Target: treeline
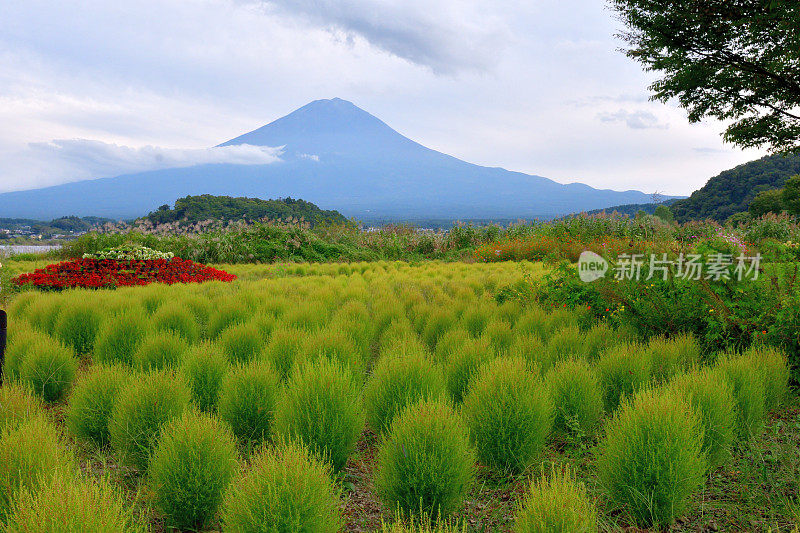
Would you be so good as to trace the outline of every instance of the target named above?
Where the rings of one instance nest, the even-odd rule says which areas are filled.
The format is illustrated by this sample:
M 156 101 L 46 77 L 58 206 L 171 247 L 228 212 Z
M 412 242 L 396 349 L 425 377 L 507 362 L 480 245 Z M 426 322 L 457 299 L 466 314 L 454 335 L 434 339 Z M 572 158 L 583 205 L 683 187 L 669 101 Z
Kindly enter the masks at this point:
M 205 195 L 189 196 L 176 200 L 174 208 L 164 205 L 144 217 L 155 225 L 175 222 L 190 224 L 207 220 L 229 221 L 236 220 L 263 221 L 303 221 L 313 226 L 324 225 L 346 225 L 350 222 L 338 211 L 320 209 L 317 205 L 300 199 L 286 198 L 271 200 L 264 200 L 256 198 Z

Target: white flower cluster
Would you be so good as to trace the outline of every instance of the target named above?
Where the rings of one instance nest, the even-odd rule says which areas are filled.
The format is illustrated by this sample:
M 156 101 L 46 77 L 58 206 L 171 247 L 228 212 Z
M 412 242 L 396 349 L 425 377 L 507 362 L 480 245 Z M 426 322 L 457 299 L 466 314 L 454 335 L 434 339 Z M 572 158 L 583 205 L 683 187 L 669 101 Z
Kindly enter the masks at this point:
M 125 246 L 117 248 L 108 249 L 89 254 L 84 254 L 82 258 L 89 259 L 107 259 L 120 261 L 139 260 L 155 260 L 159 259 L 170 260 L 175 256 L 172 252 L 163 252 L 142 246 Z

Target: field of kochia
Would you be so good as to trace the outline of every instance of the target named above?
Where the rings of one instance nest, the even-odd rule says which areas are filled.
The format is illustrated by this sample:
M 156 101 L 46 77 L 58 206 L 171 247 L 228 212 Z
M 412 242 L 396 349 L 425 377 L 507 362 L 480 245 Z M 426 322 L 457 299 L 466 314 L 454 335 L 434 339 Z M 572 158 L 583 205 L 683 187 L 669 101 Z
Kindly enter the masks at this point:
M 9 302 L 9 342 L 0 397 L 0 531 L 154 531 L 179 530 L 307 532 L 366 531 L 652 531 L 708 519 L 721 529 L 791 531 L 795 524 L 790 494 L 748 524 L 737 523 L 737 509 L 718 488 L 739 465 L 780 414 L 794 409 L 786 360 L 777 349 L 755 347 L 742 353 L 706 354 L 691 336 L 640 340 L 628 331 L 613 329 L 584 312 L 495 301 L 496 292 L 527 273 L 536 278 L 545 268 L 532 263 L 465 264 L 432 261 L 221 266 L 239 277 L 233 282 L 53 292 L 25 291 Z

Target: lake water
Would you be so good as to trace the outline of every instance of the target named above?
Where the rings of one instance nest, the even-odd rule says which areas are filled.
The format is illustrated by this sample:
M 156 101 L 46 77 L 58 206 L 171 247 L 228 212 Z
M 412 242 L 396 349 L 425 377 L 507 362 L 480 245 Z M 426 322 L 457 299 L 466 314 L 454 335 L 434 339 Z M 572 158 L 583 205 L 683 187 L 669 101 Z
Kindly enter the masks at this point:
M 58 245 L 0 245 L 0 255 L 7 255 L 23 253 L 44 253 L 61 247 Z

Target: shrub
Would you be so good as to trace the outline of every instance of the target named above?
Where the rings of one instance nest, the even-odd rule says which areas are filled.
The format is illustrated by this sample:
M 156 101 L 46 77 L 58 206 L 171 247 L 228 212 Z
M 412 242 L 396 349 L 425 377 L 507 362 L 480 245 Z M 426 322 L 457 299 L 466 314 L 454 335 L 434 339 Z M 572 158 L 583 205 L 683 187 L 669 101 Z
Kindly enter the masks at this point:
M 445 381 L 440 369 L 432 363 L 422 350 L 410 350 L 405 353 L 384 356 L 376 363 L 371 377 L 364 390 L 364 401 L 367 423 L 374 430 L 379 433 L 387 432 L 395 416 L 408 405 L 422 398 L 434 398 L 447 393 Z
M 542 340 L 538 335 L 531 333 L 517 335 L 509 350 L 509 355 L 513 357 L 520 357 L 526 360 L 529 369 L 533 371 L 544 372 L 552 367 L 556 360 L 554 350 L 548 350 Z
M 431 350 L 435 349 L 438 341 L 442 336 L 454 326 L 456 318 L 450 309 L 442 309 L 436 310 L 429 314 L 424 325 L 421 336 Z
M 235 302 L 232 302 L 221 306 L 209 317 L 209 321 L 207 329 L 207 336 L 211 339 L 216 339 L 224 330 L 232 325 L 245 322 L 248 317 L 248 312 Z
M 111 444 L 124 461 L 141 470 L 145 470 L 150 453 L 158 437 L 159 431 L 164 424 L 181 415 L 189 406 L 191 394 L 186 383 L 165 372 L 151 372 L 138 377 L 122 389 L 113 410 L 109 426 Z
M 229 424 L 237 438 L 251 442 L 261 441 L 270 435 L 278 393 L 280 380 L 278 375 L 269 363 L 264 361 L 253 361 L 246 365 L 233 368 L 223 380 L 220 390 L 218 410 L 220 418 Z
M 275 434 L 290 439 L 299 439 L 317 453 L 329 460 L 337 473 L 343 468 L 364 426 L 364 416 L 357 386 L 348 370 L 336 363 L 323 359 L 315 362 L 299 366 L 295 370 L 286 385 L 277 405 L 275 419 Z
M 67 425 L 71 433 L 79 438 L 93 442 L 99 446 L 104 446 L 109 443 L 109 422 L 115 403 L 120 392 L 127 384 L 130 379 L 130 374 L 126 369 L 120 366 L 95 366 L 84 378 L 79 381 L 71 395 L 67 415 Z
M 709 469 L 722 464 L 728 459 L 736 430 L 735 400 L 732 388 L 726 379 L 721 378 L 719 374 L 705 370 L 697 370 L 677 377 L 669 384 L 669 388 L 694 409 L 695 413 L 699 415 L 703 430 L 702 450 L 705 454 Z
M 167 525 L 181 529 L 200 529 L 214 517 L 222 500 L 224 492 L 235 472 L 237 465 L 237 452 L 234 437 L 229 428 L 211 416 L 187 412 L 180 418 L 173 419 L 163 429 L 149 464 L 148 481 L 155 495 L 155 506 L 166 516 Z
M 220 390 L 223 379 L 229 368 L 228 361 L 215 346 L 208 343 L 202 343 L 191 347 L 185 354 L 181 368 L 181 373 L 189 386 L 194 404 L 203 411 L 208 412 L 215 411 L 219 402 Z
M 587 495 L 584 485 L 577 482 L 568 470 L 554 468 L 551 475 L 546 479 L 541 479 L 531 483 L 521 508 L 514 520 L 514 533 L 549 533 L 553 532 L 594 533 L 598 531 L 597 523 L 598 517 L 597 511 Z
M 342 522 L 339 506 L 339 493 L 331 477 L 330 467 L 310 454 L 302 444 L 280 444 L 273 450 L 263 448 L 252 460 L 251 468 L 241 474 L 234 480 L 225 497 L 222 512 L 223 530 L 235 533 L 246 533 L 258 531 L 305 531 L 317 533 L 335 533 L 341 530 Z
M 31 325 L 38 330 L 47 334 L 51 334 L 55 328 L 62 305 L 62 299 L 51 296 L 49 297 L 41 297 L 29 304 L 26 310 L 27 318 Z
M 148 330 L 146 317 L 139 312 L 130 311 L 114 316 L 101 327 L 94 348 L 94 361 L 108 364 L 117 362 L 132 365 L 135 352 Z
M 73 382 L 78 365 L 78 361 L 71 351 L 59 343 L 47 337 L 44 337 L 32 344 L 19 369 L 19 379 L 47 402 L 54 402 L 61 399 Z
M 138 368 L 144 371 L 171 368 L 179 366 L 188 347 L 184 339 L 174 333 L 161 331 L 152 333 L 145 339 L 141 343 L 133 355 L 133 361 Z
M 171 333 L 180 336 L 189 343 L 193 343 L 197 341 L 200 336 L 200 327 L 195 317 L 191 311 L 179 303 L 171 303 L 166 305 L 162 305 L 154 314 L 152 318 L 152 322 L 156 330 Z
M 68 346 L 72 347 L 76 353 L 81 354 L 91 353 L 101 322 L 101 317 L 96 307 L 87 303 L 71 303 L 64 306 L 59 315 L 55 330 L 57 337 Z
M 650 363 L 647 351 L 635 344 L 623 344 L 612 347 L 601 355 L 597 362 L 596 369 L 604 395 L 605 408 L 609 412 L 613 412 L 619 405 L 623 397 L 632 395 L 650 380 Z
M 5 531 L 9 533 L 25 533 L 35 531 L 41 533 L 57 533 L 87 531 L 102 533 L 144 533 L 147 529 L 137 521 L 131 509 L 126 506 L 124 495 L 103 478 L 97 481 L 67 476 L 62 473 L 56 473 L 48 482 L 36 490 L 24 489 L 18 493 L 12 512 L 8 518 Z
M 375 482 L 380 496 L 386 508 L 398 508 L 405 513 L 422 513 L 447 517 L 461 505 L 473 482 L 475 456 L 469 442 L 468 431 L 449 405 L 441 399 L 423 401 L 408 407 L 394 420 L 389 435 L 381 444 L 378 451 Z
M 660 337 L 652 338 L 647 346 L 647 350 L 651 365 L 651 372 L 654 380 L 658 382 L 665 382 L 678 373 L 686 370 L 699 363 L 701 354 L 699 346 L 691 334 L 686 334 L 667 339 Z
M 437 342 L 434 352 L 437 361 L 446 361 L 451 353 L 460 349 L 462 345 L 470 339 L 470 335 L 467 330 L 455 327 L 442 335 Z
M 462 321 L 466 329 L 472 337 L 476 338 L 482 335 L 491 317 L 491 309 L 487 306 L 476 306 L 465 311 L 462 317 Z
M 759 434 L 761 431 L 766 413 L 766 400 L 765 381 L 759 363 L 751 358 L 740 357 L 728 355 L 722 358 L 717 365 L 718 379 L 725 379 L 731 384 L 736 404 L 736 423 L 738 435 L 741 439 L 749 439 Z
M 302 341 L 301 352 L 303 359 L 313 361 L 320 357 L 326 358 L 330 361 L 338 363 L 350 369 L 354 378 L 361 382 L 364 374 L 364 363 L 353 341 L 343 329 L 329 326 L 306 334 Z
M 26 323 L 22 322 L 8 332 L 8 343 L 3 368 L 3 374 L 6 382 L 10 382 L 17 381 L 22 364 L 31 348 L 37 341 L 47 337 L 43 334 L 34 330 Z
M 261 358 L 268 360 L 280 374 L 282 379 L 286 379 L 290 374 L 297 361 L 301 359 L 300 352 L 301 340 L 305 334 L 295 329 L 281 328 L 276 328 L 272 333 L 268 342 L 261 354 Z
M 758 369 L 765 383 L 765 411 L 770 412 L 780 407 L 789 391 L 790 369 L 785 355 L 777 349 L 769 347 L 756 347 L 748 350 L 742 355 L 747 359 Z
M 502 357 L 489 363 L 477 376 L 464 399 L 462 410 L 472 440 L 475 444 L 481 460 L 496 469 L 518 473 L 524 471 L 541 452 L 553 426 L 553 406 L 547 390 L 536 376 L 527 370 L 524 359 Z
M 573 438 L 592 435 L 597 428 L 603 416 L 604 410 L 603 392 L 598 379 L 589 363 L 583 360 L 568 359 L 558 363 L 547 373 L 545 382 L 550 392 L 553 404 L 555 408 L 554 427 L 560 434 Z
M 10 509 L 12 496 L 20 489 L 34 489 L 46 482 L 47 478 L 60 469 L 70 472 L 74 464 L 72 458 L 61 445 L 59 434 L 55 427 L 42 416 L 37 416 L 23 423 L 13 430 L 0 434 L 0 522 Z
M 228 328 L 221 333 L 218 339 L 218 344 L 223 352 L 231 363 L 245 363 L 251 360 L 260 353 L 263 348 L 265 343 L 262 330 L 256 324 L 249 322 L 250 323 L 236 324 Z
M 454 401 L 460 403 L 469 386 L 470 382 L 481 366 L 493 358 L 495 354 L 489 343 L 485 338 L 466 341 L 459 350 L 450 353 L 444 365 L 448 389 Z
M 584 358 L 586 355 L 587 347 L 584 336 L 581 331 L 577 326 L 569 326 L 561 329 L 553 333 L 549 338 L 547 344 L 547 349 L 548 353 L 546 360 L 555 363 L 561 360 L 572 358 Z
M 668 525 L 685 511 L 689 497 L 703 482 L 706 465 L 702 451 L 703 433 L 701 420 L 682 399 L 663 390 L 643 390 L 633 399 L 625 402 L 607 426 L 607 434 L 599 446 L 597 467 L 599 480 L 613 503 L 624 508 L 637 524 L 644 527 L 654 526 L 661 527 Z
M 43 405 L 40 399 L 29 392 L 29 390 L 17 384 L 9 383 L 5 383 L 0 389 L 0 434 L 7 430 L 12 430 L 28 420 L 44 413 Z
M 502 353 L 508 351 L 514 340 L 514 334 L 509 324 L 502 320 L 493 320 L 487 324 L 484 334 L 489 340 L 496 353 Z

